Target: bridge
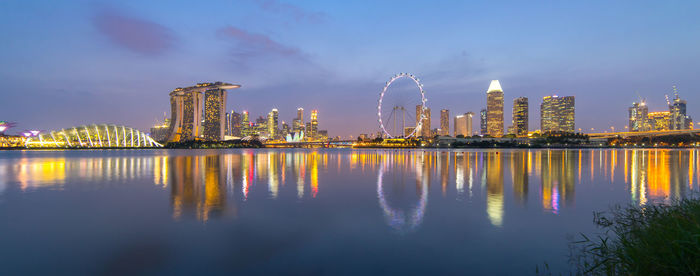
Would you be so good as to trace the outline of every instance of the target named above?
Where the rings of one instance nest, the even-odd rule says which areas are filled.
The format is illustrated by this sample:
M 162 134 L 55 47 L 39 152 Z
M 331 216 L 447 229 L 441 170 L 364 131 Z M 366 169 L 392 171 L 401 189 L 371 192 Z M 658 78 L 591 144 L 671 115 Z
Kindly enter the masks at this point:
M 656 137 L 673 136 L 681 136 L 685 135 L 694 136 L 700 136 L 700 129 L 686 129 L 684 130 L 676 130 L 654 131 L 627 132 L 621 132 L 599 133 L 592 133 L 586 134 L 591 138 L 589 139 L 600 140 L 612 138 L 642 138 L 647 137 L 652 138 Z
M 335 148 L 341 148 L 352 147 L 354 140 L 342 140 L 338 141 L 315 141 L 293 142 L 278 142 L 276 141 L 263 143 L 264 147 L 275 148 Z

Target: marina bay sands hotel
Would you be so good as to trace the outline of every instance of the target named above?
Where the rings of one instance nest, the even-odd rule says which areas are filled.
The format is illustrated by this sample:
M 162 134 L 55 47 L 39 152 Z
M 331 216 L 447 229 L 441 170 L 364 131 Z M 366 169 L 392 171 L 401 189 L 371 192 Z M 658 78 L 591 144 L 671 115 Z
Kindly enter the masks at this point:
M 182 88 L 177 88 L 170 93 L 171 111 L 171 117 L 165 140 L 168 142 L 179 142 L 196 140 L 219 141 L 224 140 L 227 90 L 232 89 L 239 88 L 240 85 L 221 82 L 215 82 L 213 83 L 199 83 L 194 86 Z

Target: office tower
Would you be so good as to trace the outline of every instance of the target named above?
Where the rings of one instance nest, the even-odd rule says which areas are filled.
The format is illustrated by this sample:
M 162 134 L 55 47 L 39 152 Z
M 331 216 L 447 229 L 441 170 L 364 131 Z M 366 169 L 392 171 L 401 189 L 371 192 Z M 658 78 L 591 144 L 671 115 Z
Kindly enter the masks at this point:
M 692 126 L 692 120 L 686 113 L 687 101 L 680 99 L 677 90 L 675 86 L 673 86 L 674 93 L 674 97 L 673 101 L 669 103 L 670 119 L 670 129 L 675 130 L 690 129 Z
M 648 108 L 644 100 L 643 100 L 638 103 L 634 102 L 631 107 L 628 108 L 628 113 L 629 125 L 628 127 L 629 131 L 646 131 L 650 128 L 648 116 Z
M 275 109 L 272 109 L 272 111 L 268 113 L 267 128 L 267 132 L 269 133 L 269 137 L 274 139 L 278 136 L 279 128 L 279 116 L 278 111 L 275 107 Z
M 318 111 L 316 110 L 312 110 L 311 114 L 310 123 L 310 129 L 307 129 L 307 132 L 309 132 L 309 137 L 314 138 L 318 138 L 318 119 L 317 121 Z
M 293 118 L 292 125 L 293 131 L 299 133 L 299 132 L 304 131 L 305 128 L 303 116 L 304 112 L 304 109 L 300 107 L 297 110 L 297 116 L 294 120 Z
M 449 110 L 445 109 L 441 109 L 440 123 L 440 127 L 438 135 L 444 136 L 448 136 L 449 134 Z
M 290 134 L 291 131 L 289 126 L 286 122 L 282 121 L 281 128 L 281 133 L 280 133 L 282 137 L 286 137 L 287 134 Z
M 647 118 L 649 126 L 649 130 L 660 131 L 670 130 L 671 114 L 669 110 L 664 112 L 650 112 L 647 114 Z
M 226 118 L 225 119 L 225 134 L 226 136 L 230 136 L 232 131 L 232 126 L 231 113 L 225 113 Z
M 240 85 L 231 84 L 220 82 L 214 83 L 200 83 L 194 86 L 182 88 L 177 88 L 170 93 L 171 103 L 171 121 L 167 136 L 167 141 L 172 142 L 188 141 L 198 139 L 204 132 L 201 125 L 203 120 L 205 124 L 209 123 L 212 131 L 215 131 L 217 124 L 220 129 L 220 135 L 224 135 L 225 113 L 223 109 L 216 111 L 216 100 L 219 101 L 218 107 L 225 106 L 225 90 L 239 88 Z M 202 94 L 209 90 L 219 92 L 211 92 L 212 106 L 212 116 L 209 122 L 205 121 L 208 114 L 204 114 L 205 120 L 202 119 L 204 99 Z
M 241 134 L 242 121 L 241 114 L 231 111 L 231 135 L 235 137 L 241 137 L 242 133 Z
M 487 127 L 487 118 L 488 114 L 486 109 L 482 109 L 480 112 L 480 131 L 481 135 L 486 135 L 487 133 L 488 128 Z
M 462 134 L 465 138 L 466 137 L 470 136 L 468 132 L 468 116 L 467 114 L 463 114 L 461 115 L 455 116 L 454 121 L 454 136 L 456 137 Z
M 305 138 L 309 139 L 313 139 L 312 133 L 313 135 L 313 133 L 311 125 L 311 122 L 306 122 L 305 130 L 304 135 Z
M 529 115 L 528 98 L 524 97 L 515 98 L 513 104 L 512 121 L 512 125 L 513 129 L 512 133 L 520 137 L 527 136 L 529 127 L 528 128 Z
M 224 141 L 226 121 L 226 114 L 225 110 L 226 104 L 226 96 L 227 98 L 226 90 L 222 89 L 209 89 L 205 91 L 205 114 L 203 132 L 204 139 L 208 141 Z
M 251 131 L 252 125 L 249 119 L 249 115 L 248 111 L 243 111 L 242 116 L 241 136 L 243 136 L 243 137 L 252 135 L 252 129 Z
M 416 108 L 416 125 L 420 121 L 421 115 L 423 116 L 423 120 L 420 129 L 416 130 L 416 132 L 415 136 L 417 137 L 421 136 L 424 137 L 432 137 L 431 134 L 431 123 L 430 125 L 431 119 L 431 112 L 430 108 L 426 108 L 422 110 L 421 109 L 421 105 L 417 105 Z
M 487 133 L 492 136 L 499 137 L 503 135 L 504 131 L 504 120 L 503 116 L 504 100 L 503 98 L 504 94 L 501 88 L 500 84 L 498 80 L 492 80 L 487 91 Z
M 467 112 L 465 114 L 467 125 L 467 134 L 464 136 L 473 136 L 473 121 L 474 113 L 472 112 Z
M 560 97 L 555 95 L 553 96 L 545 96 L 541 105 L 541 128 L 542 132 L 569 132 L 573 133 L 575 128 L 575 101 L 574 96 L 568 96 Z

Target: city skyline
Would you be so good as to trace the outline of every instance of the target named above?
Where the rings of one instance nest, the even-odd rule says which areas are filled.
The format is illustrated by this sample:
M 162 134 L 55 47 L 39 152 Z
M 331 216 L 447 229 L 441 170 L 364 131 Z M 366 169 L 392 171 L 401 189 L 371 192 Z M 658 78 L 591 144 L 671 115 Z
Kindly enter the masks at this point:
M 509 103 L 517 97 L 531 98 L 531 108 L 545 95 L 561 94 L 576 96 L 576 128 L 606 130 L 613 126 L 618 130 L 628 125 L 627 107 L 641 98 L 647 98 L 650 111 L 667 110 L 663 98 L 675 84 L 684 100 L 691 104 L 686 112 L 690 117 L 699 118 L 693 103 L 700 102 L 700 83 L 695 80 L 693 67 L 700 59 L 694 50 L 698 44 L 697 23 L 692 12 L 698 8 L 697 3 L 629 5 L 624 2 L 555 3 L 546 5 L 439 2 L 428 4 L 415 3 L 398 7 L 387 2 L 373 4 L 308 2 L 302 3 L 245 1 L 241 3 L 211 2 L 205 6 L 170 3 L 163 8 L 165 2 L 100 4 L 7 1 L 0 4 L 2 34 L 13 39 L 1 47 L 0 56 L 6 66 L 0 70 L 0 80 L 11 93 L 5 93 L 3 120 L 18 123 L 9 133 L 30 129 L 48 130 L 85 124 L 104 123 L 128 125 L 146 132 L 170 107 L 164 97 L 174 87 L 205 81 L 226 80 L 245 85 L 229 97 L 225 110 L 249 110 L 256 114 L 279 108 L 281 118 L 293 118 L 296 106 L 305 106 L 319 110 L 330 134 L 346 136 L 376 131 L 373 104 L 386 78 L 397 72 L 409 71 L 422 78 L 429 101 L 426 106 L 435 110 L 447 109 L 456 114 L 478 111 L 487 105 L 482 94 L 488 80 L 499 79 L 505 91 L 504 102 Z M 206 20 L 185 24 L 179 21 L 192 10 L 211 10 Z M 405 19 L 406 15 L 420 13 L 429 23 Z M 529 129 L 539 129 L 539 117 L 530 115 Z M 382 22 L 354 24 L 380 15 L 385 16 Z M 510 14 L 509 19 L 496 22 L 486 20 L 500 14 Z M 505 121 L 511 118 L 511 108 L 503 108 Z M 358 41 L 374 41 L 359 50 Z M 540 19 L 553 14 L 558 23 Z M 587 16 L 596 17 L 595 24 L 589 24 Z M 430 125 L 440 125 L 435 117 Z M 466 13 L 471 16 L 452 16 Z

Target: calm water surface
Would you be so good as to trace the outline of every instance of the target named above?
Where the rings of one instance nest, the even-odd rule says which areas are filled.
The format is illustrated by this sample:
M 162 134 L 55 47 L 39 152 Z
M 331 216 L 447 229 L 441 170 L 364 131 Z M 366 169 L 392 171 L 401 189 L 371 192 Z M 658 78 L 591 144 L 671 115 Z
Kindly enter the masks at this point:
M 533 274 L 535 266 L 546 261 L 556 271 L 567 270 L 568 236 L 596 231 L 592 221 L 592 211 L 603 211 L 613 204 L 642 204 L 648 202 L 667 202 L 694 194 L 700 180 L 697 163 L 700 156 L 696 150 L 354 150 L 346 149 L 244 150 L 119 150 L 97 151 L 0 151 L 0 275 L 33 274 L 103 274 L 124 275 L 147 274 L 242 274 L 365 274 Z

